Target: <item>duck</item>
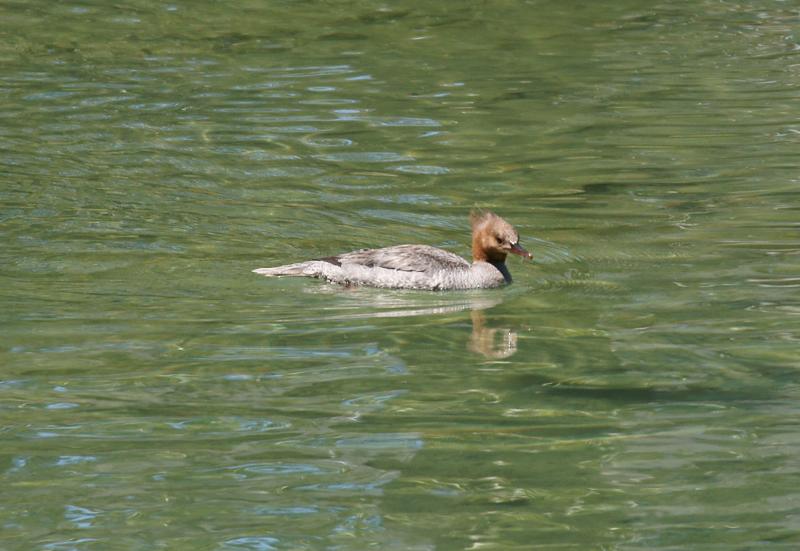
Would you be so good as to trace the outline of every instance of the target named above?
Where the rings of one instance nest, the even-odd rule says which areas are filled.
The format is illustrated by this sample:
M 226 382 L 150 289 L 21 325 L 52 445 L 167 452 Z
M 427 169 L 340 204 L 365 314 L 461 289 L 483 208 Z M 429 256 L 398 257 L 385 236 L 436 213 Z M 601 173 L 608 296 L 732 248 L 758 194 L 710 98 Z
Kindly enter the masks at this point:
M 491 211 L 473 211 L 470 216 L 472 235 L 472 263 L 453 253 L 433 246 L 417 244 L 407 244 L 371 249 L 362 249 L 327 257 L 273 267 L 253 269 L 254 273 L 269 277 L 282 276 L 299 276 L 323 279 L 331 283 L 347 286 L 366 286 L 382 288 L 439 291 L 495 288 L 510 284 L 513 280 L 505 262 L 508 254 L 514 254 L 530 260 L 533 256 L 520 245 L 518 232 L 511 224 Z

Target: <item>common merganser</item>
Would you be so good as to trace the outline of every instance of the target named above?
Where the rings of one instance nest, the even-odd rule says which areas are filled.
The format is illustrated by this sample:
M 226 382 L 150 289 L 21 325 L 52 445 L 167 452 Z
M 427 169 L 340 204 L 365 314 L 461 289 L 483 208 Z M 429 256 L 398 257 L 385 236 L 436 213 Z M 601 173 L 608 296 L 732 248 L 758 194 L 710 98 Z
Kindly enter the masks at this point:
M 518 233 L 512 225 L 491 211 L 472 212 L 470 217 L 472 229 L 472 264 L 459 256 L 447 251 L 427 245 L 401 245 L 375 249 L 363 249 L 333 256 L 269 268 L 260 268 L 252 271 L 265 276 L 302 276 L 319 278 L 342 285 L 362 285 L 385 288 L 428 290 L 460 290 L 498 287 L 513 281 L 505 263 L 507 254 L 512 253 L 529 259 L 533 256 L 519 245 Z

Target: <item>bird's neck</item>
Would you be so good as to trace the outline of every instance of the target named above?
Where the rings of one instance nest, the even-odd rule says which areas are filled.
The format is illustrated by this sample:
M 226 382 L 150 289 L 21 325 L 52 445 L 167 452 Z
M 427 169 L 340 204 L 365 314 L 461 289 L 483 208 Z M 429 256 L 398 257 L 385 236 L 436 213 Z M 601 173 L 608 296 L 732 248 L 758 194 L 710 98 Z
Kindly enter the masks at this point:
M 472 249 L 473 262 L 480 261 L 487 262 L 493 264 L 504 264 L 506 259 L 507 254 L 500 252 L 490 251 L 481 246 L 480 243 L 473 242 Z

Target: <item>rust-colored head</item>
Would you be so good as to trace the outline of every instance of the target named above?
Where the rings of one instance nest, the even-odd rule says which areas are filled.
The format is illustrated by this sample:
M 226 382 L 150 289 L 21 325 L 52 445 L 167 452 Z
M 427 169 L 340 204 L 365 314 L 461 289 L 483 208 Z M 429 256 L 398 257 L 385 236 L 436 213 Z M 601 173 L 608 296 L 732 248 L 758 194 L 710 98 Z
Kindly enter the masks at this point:
M 504 262 L 508 253 L 519 255 L 529 259 L 533 256 L 519 245 L 519 235 L 513 226 L 497 215 L 489 211 L 472 211 L 470 218 L 472 229 L 472 252 L 474 261 L 499 262 Z

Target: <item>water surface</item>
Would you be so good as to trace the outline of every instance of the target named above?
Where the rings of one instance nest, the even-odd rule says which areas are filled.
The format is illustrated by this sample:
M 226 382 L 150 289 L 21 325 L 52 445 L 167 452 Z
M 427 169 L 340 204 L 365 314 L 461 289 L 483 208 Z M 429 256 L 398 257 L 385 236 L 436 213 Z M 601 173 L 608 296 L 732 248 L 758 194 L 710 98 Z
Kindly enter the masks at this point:
M 251 550 L 294 549 L 795 549 L 800 542 L 798 341 L 800 337 L 798 187 L 799 11 L 785 2 L 501 2 L 428 3 L 140 2 L 16 2 L 1 7 L 0 226 L 0 324 L 1 547 L 10 550 L 168 549 Z M 476 206 L 494 209 L 517 226 L 535 262 L 510 261 L 515 285 L 499 291 L 428 293 L 336 288 L 313 280 L 259 278 L 250 269 L 366 247 L 419 241 L 469 255 L 468 211 Z

